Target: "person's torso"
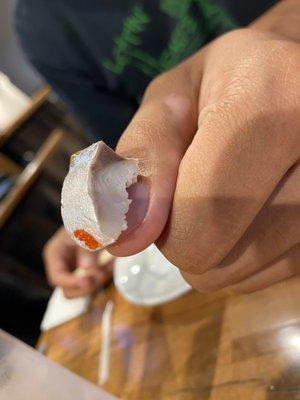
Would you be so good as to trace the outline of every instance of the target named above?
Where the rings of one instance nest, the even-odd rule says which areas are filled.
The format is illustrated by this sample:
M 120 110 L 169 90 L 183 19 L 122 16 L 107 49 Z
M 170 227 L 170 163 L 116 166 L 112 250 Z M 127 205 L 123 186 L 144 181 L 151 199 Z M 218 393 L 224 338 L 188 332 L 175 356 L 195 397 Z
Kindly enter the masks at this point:
M 56 38 L 53 42 L 53 62 L 60 57 L 63 64 L 71 66 L 81 64 L 93 77 L 95 84 L 104 85 L 107 90 L 120 92 L 129 97 L 140 98 L 149 81 L 158 74 L 172 67 L 196 51 L 208 42 L 224 32 L 249 23 L 277 1 L 273 0 L 136 0 L 85 0 L 21 0 L 21 3 L 31 4 L 31 18 L 42 19 L 47 16 L 49 22 L 42 27 L 49 32 L 49 36 Z M 36 3 L 34 8 L 31 3 Z

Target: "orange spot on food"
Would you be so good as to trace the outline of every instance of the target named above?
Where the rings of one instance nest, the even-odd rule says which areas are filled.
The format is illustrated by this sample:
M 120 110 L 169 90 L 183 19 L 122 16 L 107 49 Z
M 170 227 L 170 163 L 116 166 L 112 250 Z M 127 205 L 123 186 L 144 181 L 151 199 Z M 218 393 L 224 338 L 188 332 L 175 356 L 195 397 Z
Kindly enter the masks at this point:
M 74 236 L 81 241 L 85 242 L 84 243 L 89 249 L 94 250 L 102 246 L 100 242 L 99 242 L 90 234 L 84 230 L 80 229 L 74 231 Z

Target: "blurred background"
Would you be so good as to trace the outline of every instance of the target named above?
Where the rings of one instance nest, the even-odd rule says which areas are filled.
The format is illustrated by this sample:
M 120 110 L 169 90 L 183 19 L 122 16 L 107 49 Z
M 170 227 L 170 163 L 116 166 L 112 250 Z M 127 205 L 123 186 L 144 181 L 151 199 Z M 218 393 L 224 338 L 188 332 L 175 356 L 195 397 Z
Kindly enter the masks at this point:
M 82 133 L 70 119 L 63 107 L 42 80 L 27 62 L 18 43 L 13 27 L 13 10 L 16 2 L 12 0 L 1 0 L 0 7 L 0 302 L 1 306 L 0 327 L 17 337 L 32 345 L 36 342 L 39 332 L 39 327 L 51 290 L 46 281 L 43 267 L 42 254 L 43 245 L 61 224 L 60 209 L 60 193 L 62 181 L 67 171 L 70 155 L 79 149 L 86 146 L 87 142 Z

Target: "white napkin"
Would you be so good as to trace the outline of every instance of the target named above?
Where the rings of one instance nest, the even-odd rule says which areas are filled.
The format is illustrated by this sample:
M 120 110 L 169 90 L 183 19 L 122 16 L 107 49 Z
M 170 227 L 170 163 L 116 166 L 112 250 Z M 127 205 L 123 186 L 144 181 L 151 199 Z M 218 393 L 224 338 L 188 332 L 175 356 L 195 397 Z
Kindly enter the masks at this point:
M 31 101 L 31 99 L 20 90 L 12 84 L 7 76 L 0 72 L 0 132 L 2 131 L 12 124 L 28 107 Z
M 74 299 L 66 299 L 61 288 L 57 287 L 54 291 L 50 299 L 44 316 L 40 327 L 42 331 L 45 331 L 62 324 L 74 318 L 79 316 L 87 311 L 90 301 L 90 297 L 82 297 Z

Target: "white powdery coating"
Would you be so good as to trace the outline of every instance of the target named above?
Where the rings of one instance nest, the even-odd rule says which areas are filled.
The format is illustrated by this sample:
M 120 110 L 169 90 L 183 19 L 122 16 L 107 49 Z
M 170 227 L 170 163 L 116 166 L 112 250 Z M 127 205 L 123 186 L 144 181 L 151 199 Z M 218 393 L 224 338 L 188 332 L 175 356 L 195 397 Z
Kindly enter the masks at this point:
M 137 174 L 136 165 L 131 162 L 124 160 L 107 166 L 91 175 L 91 191 L 93 194 L 94 205 L 98 218 L 101 230 L 110 238 L 116 238 L 127 228 L 126 213 L 128 212 L 131 201 L 128 197 L 127 187 L 136 182 L 137 178 Z
M 128 212 L 131 201 L 128 197 L 128 193 L 126 188 L 137 181 L 138 169 L 138 160 L 122 158 L 115 153 L 110 148 L 100 141 L 78 153 L 72 159 L 69 172 L 65 179 L 62 190 L 62 217 L 66 229 L 74 241 L 83 248 L 87 248 L 83 242 L 77 239 L 74 235 L 74 231 L 82 229 L 92 235 L 103 246 L 114 243 L 122 232 L 127 228 L 126 213 Z

